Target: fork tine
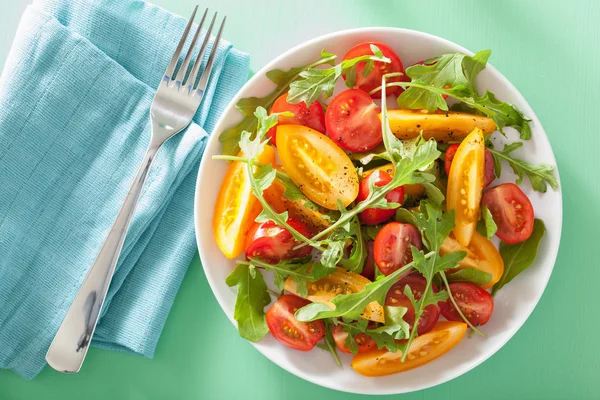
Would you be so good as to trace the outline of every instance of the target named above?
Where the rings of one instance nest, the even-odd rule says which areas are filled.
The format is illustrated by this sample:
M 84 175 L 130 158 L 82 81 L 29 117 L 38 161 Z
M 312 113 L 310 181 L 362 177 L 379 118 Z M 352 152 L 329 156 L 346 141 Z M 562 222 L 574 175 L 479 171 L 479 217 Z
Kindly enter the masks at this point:
M 200 33 L 206 17 L 207 16 L 208 8 L 207 8 L 204 13 L 200 22 L 197 29 L 184 60 L 175 79 L 176 81 L 180 81 L 182 82 L 188 69 L 189 63 L 192 56 Z
M 210 35 L 212 31 L 217 17 L 217 13 L 215 13 L 213 17 L 210 25 L 208 29 L 200 50 L 196 59 L 192 70 L 187 78 L 186 83 L 190 81 L 193 86 L 197 77 L 198 72 L 203 60 L 207 45 L 210 39 Z
M 197 88 L 203 91 L 206 89 L 216 55 L 220 41 L 222 33 L 223 32 L 227 17 L 225 16 L 222 22 L 217 35 L 214 42 L 213 47 L 206 66 L 204 71 L 198 83 Z
M 182 50 L 190 30 L 193 24 L 194 19 L 198 8 L 198 4 L 194 9 L 194 10 L 183 33 L 178 45 L 166 70 L 165 75 L 171 78 L 173 74 Z

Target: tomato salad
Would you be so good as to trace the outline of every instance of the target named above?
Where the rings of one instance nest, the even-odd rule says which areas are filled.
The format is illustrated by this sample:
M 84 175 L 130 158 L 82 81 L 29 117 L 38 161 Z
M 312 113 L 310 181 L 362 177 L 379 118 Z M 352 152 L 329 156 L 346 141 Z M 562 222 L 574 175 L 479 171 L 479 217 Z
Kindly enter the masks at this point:
M 312 64 L 288 71 L 272 70 L 268 75 L 278 86 L 266 97 L 240 100 L 239 109 L 257 108 L 253 115 L 245 111 L 242 123 L 222 133 L 223 155 L 213 157 L 230 163 L 216 203 L 213 220 L 215 240 L 225 257 L 238 259 L 236 268 L 226 280 L 239 291 L 234 314 L 241 337 L 257 342 L 269 332 L 284 345 L 300 351 L 310 351 L 316 346 L 331 352 L 339 365 L 338 352 L 353 354 L 352 367 L 364 376 L 381 376 L 409 370 L 439 358 L 463 339 L 468 328 L 478 334 L 493 316 L 495 293 L 532 263 L 545 227 L 537 218 L 530 200 L 519 186 L 526 175 L 536 192 L 558 187 L 552 165 L 532 165 L 511 155 L 532 135 L 528 118 L 512 105 L 501 101 L 488 91 L 480 95 L 475 83 L 477 74 L 484 69 L 491 52 L 444 54 L 406 68 L 392 47 L 380 42 L 365 42 L 352 47 L 335 66 L 336 56 L 325 51 Z M 508 163 L 518 176 L 517 184 L 493 182 L 500 177 L 502 161 Z M 520 137 L 500 150 L 493 147 L 490 136 L 506 133 Z M 263 273 L 271 271 L 278 292 L 268 289 Z M 343 79 L 348 88 L 332 96 L 336 80 Z M 530 254 L 529 261 L 515 263 L 514 251 Z M 388 110 L 387 97 L 395 99 L 399 107 Z

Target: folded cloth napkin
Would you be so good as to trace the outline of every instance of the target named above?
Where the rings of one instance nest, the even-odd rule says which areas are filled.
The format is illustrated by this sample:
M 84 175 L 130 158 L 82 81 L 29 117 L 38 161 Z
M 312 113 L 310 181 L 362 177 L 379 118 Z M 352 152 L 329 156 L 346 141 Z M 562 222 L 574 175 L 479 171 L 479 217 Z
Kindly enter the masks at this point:
M 44 356 L 70 304 L 108 233 L 141 161 L 150 137 L 149 109 L 154 93 L 187 21 L 151 4 L 130 0 L 47 0 L 35 2 L 24 14 L 0 80 L 0 368 L 8 368 L 27 378 L 33 378 L 45 365 Z M 248 56 L 233 49 L 229 43 L 222 43 L 219 47 L 209 86 L 191 127 L 166 143 L 159 153 L 151 171 L 127 237 L 93 342 L 96 346 L 152 356 L 173 300 L 195 251 L 193 223 L 193 195 L 197 168 L 207 137 L 223 109 L 249 76 Z

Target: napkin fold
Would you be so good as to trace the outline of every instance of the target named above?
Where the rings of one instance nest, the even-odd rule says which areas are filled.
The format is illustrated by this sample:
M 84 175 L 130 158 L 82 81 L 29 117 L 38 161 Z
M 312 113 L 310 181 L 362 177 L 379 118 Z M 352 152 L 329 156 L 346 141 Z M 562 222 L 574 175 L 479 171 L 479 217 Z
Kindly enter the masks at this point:
M 25 11 L 0 79 L 0 368 L 9 368 L 26 378 L 33 378 L 45 365 L 45 354 L 68 308 L 107 235 L 138 168 L 150 139 L 149 110 L 155 91 L 188 19 L 142 1 L 92 0 L 38 0 Z M 197 169 L 207 138 L 223 109 L 247 79 L 249 70 L 249 57 L 223 42 L 219 47 L 208 90 L 190 128 L 167 142 L 159 152 L 148 178 L 126 240 L 92 344 L 101 347 L 126 351 L 152 357 L 173 300 L 196 249 L 193 224 L 193 199 Z

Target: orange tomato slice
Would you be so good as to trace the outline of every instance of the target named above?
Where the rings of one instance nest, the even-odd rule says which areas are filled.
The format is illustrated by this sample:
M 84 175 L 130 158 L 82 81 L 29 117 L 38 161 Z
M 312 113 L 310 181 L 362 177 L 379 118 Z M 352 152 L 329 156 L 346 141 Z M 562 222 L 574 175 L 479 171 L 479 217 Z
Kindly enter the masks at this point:
M 247 164 L 235 160 L 230 165 L 222 183 L 215 206 L 213 218 L 213 231 L 218 246 L 227 258 L 235 258 L 243 251 L 246 236 L 262 208 L 259 202 L 252 193 L 247 172 Z M 276 154 L 273 148 L 267 145 L 264 151 L 257 158 L 257 162 L 262 164 L 275 163 Z
M 402 354 L 401 350 L 393 353 L 385 349 L 377 349 L 357 354 L 352 361 L 352 366 L 357 373 L 366 376 L 384 376 L 406 371 L 423 365 L 441 356 L 447 352 L 460 342 L 464 336 L 468 326 L 463 322 L 441 321 L 436 324 L 433 330 L 423 335 L 416 337 L 408 350 L 408 354 L 404 362 L 401 361 Z
M 481 129 L 477 128 L 466 137 L 457 150 L 449 172 L 447 192 L 447 210 L 455 210 L 455 227 L 453 231 L 455 237 L 461 245 L 468 246 L 475 231 L 479 217 L 481 200 L 483 187 L 484 171 L 485 149 L 483 133 Z
M 475 231 L 468 247 L 463 246 L 450 235 L 444 241 L 440 249 L 442 255 L 457 251 L 463 251 L 467 252 L 467 256 L 459 262 L 459 267 L 455 270 L 469 268 L 473 268 L 488 272 L 491 276 L 491 281 L 487 284 L 481 287 L 485 289 L 490 288 L 499 281 L 503 274 L 504 270 L 504 262 L 499 252 L 492 242 L 482 235 Z
M 307 285 L 308 291 L 308 295 L 306 298 L 312 302 L 318 302 L 325 303 L 333 309 L 336 307 L 330 302 L 336 296 L 342 294 L 356 293 L 364 290 L 365 286 L 372 281 L 361 275 L 351 272 L 337 266 L 336 271 L 322 279 Z M 371 302 L 366 307 L 361 317 L 369 320 L 383 323 L 385 321 L 383 308 L 378 302 Z M 285 282 L 284 289 L 299 296 L 295 282 L 290 276 Z
M 345 152 L 328 137 L 310 128 L 299 125 L 279 125 L 277 129 L 276 137 L 278 153 L 283 167 L 297 187 L 311 200 L 322 207 L 332 210 L 338 210 L 337 202 L 339 199 L 346 208 L 358 195 L 359 182 L 357 173 L 350 159 Z
M 438 142 L 445 142 L 461 140 L 476 128 L 480 129 L 486 134 L 492 133 L 496 130 L 496 126 L 492 119 L 488 117 L 461 112 L 451 111 L 438 111 L 434 113 L 430 113 L 420 110 L 395 109 L 388 111 L 388 118 L 391 130 L 396 137 L 403 140 L 417 138 L 422 131 L 423 139 L 435 138 Z

